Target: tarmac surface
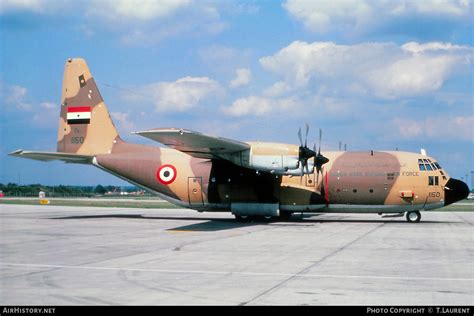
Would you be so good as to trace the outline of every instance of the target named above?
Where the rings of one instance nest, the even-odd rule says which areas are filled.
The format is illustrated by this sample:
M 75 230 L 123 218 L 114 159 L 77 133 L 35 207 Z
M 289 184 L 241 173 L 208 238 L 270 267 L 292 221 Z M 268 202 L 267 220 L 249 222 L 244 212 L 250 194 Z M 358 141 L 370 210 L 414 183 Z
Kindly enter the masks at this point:
M 229 213 L 202 213 L 181 209 L 141 209 L 14 205 L 0 205 L 0 305 L 270 305 L 472 305 L 474 301 L 474 212 L 424 212 L 421 224 L 409 224 L 402 218 L 384 218 L 369 214 L 350 214 L 294 215 L 290 221 L 237 223 Z

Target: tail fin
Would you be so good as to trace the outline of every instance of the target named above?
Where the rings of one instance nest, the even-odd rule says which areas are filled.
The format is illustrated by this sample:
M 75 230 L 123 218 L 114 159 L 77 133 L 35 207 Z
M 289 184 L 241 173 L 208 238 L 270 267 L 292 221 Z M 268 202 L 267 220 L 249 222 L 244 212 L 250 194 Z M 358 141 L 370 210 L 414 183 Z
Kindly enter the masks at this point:
M 93 155 L 110 153 L 114 144 L 119 138 L 119 136 L 95 82 L 84 59 L 78 58 L 66 60 L 63 82 L 61 102 L 61 107 L 58 134 L 57 152 L 74 153 L 85 155 Z

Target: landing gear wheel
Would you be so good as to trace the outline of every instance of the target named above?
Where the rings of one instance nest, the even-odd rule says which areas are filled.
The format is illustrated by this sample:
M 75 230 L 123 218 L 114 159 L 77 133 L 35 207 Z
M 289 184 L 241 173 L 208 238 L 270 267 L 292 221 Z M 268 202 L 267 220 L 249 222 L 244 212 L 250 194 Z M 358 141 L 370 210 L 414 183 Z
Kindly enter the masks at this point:
M 406 217 L 407 221 L 411 223 L 416 223 L 420 222 L 421 218 L 421 213 L 418 211 L 410 211 L 412 212 L 407 212 Z
M 250 222 L 252 219 L 252 217 L 247 215 L 234 215 L 236 220 L 236 221 L 241 222 Z

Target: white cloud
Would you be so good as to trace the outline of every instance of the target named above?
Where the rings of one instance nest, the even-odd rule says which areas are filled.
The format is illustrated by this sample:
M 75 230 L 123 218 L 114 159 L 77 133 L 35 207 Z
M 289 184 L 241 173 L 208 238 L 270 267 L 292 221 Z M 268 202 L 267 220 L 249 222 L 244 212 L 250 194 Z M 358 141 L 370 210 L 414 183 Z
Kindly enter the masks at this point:
M 114 122 L 118 123 L 120 129 L 125 131 L 126 132 L 130 132 L 136 129 L 134 124 L 129 116 L 129 113 L 119 112 L 112 112 L 110 113 Z
M 170 112 L 182 112 L 196 106 L 202 101 L 210 97 L 220 93 L 221 87 L 217 82 L 207 77 L 192 77 L 188 76 L 172 82 L 160 82 L 149 84 L 138 89 L 134 89 L 135 93 L 127 93 L 123 95 L 127 100 L 138 103 L 153 103 L 156 111 L 161 112 L 169 111 Z
M 470 115 L 466 116 L 428 117 L 427 118 L 416 120 L 408 118 L 402 118 L 400 117 L 393 119 L 392 123 L 395 131 L 398 131 L 398 135 L 407 139 L 420 139 L 424 137 L 431 139 L 455 139 L 469 141 L 474 138 L 474 116 Z
M 438 15 L 454 17 L 459 17 L 469 15 L 471 4 L 471 0 L 434 0 L 414 1 L 406 0 L 394 8 L 397 8 L 390 13 L 395 14 L 403 14 L 416 12 L 416 13 L 428 15 Z
M 346 26 L 348 24 L 358 27 L 367 22 L 364 21 L 369 21 L 369 17 L 373 15 L 372 9 L 374 8 L 365 1 L 356 0 L 334 1 L 311 1 L 289 0 L 282 5 L 290 14 L 292 16 L 298 20 L 302 21 L 306 28 L 309 30 L 320 33 L 325 33 L 334 25 L 342 25 Z
M 21 86 L 15 85 L 11 85 L 7 84 L 0 80 L 0 97 L 4 102 L 6 106 L 13 107 L 19 110 L 28 111 L 32 109 L 32 105 L 26 101 L 28 90 L 27 92 L 27 88 Z
M 317 0 L 308 1 L 306 0 L 287 0 L 283 5 L 289 14 L 297 20 L 302 22 L 307 29 L 314 32 L 323 33 L 336 30 L 338 31 L 361 32 L 371 29 L 376 29 L 382 25 L 390 23 L 397 19 L 402 19 L 406 17 L 423 17 L 457 19 L 469 19 L 471 6 L 471 1 L 467 0 L 425 0 L 421 1 L 403 0 L 398 1 L 382 0 L 378 1 L 360 0 L 341 0 L 337 1 Z
M 339 45 L 332 42 L 319 42 L 309 43 L 296 41 L 272 55 L 261 58 L 260 63 L 264 69 L 276 74 L 284 80 L 279 83 L 271 89 L 303 89 L 314 84 L 321 85 L 326 85 L 334 92 L 347 92 L 369 94 L 384 99 L 391 99 L 410 96 L 420 95 L 438 90 L 453 73 L 471 63 L 473 50 L 469 47 L 434 42 L 422 44 L 411 42 L 401 46 L 391 43 L 366 43 L 351 45 Z
M 232 88 L 236 88 L 247 85 L 250 83 L 252 75 L 250 69 L 246 68 L 240 68 L 236 70 L 236 77 L 230 82 L 229 87 Z
M 59 13 L 64 14 L 64 10 L 69 10 L 73 12 L 80 10 L 85 6 L 90 5 L 91 0 L 86 0 L 74 1 L 70 0 L 66 1 L 42 0 L 2 0 L 0 3 L 0 14 L 6 14 L 20 12 L 28 12 L 41 15 L 50 15 Z
M 52 1 L 30 0 L 2 0 L 0 7 L 0 13 L 8 12 L 13 11 L 26 11 L 39 12 L 43 12 L 45 8 L 48 4 L 48 2 L 54 2 Z
M 88 7 L 87 12 L 89 15 L 102 17 L 111 20 L 127 20 L 148 21 L 148 20 L 165 18 L 174 14 L 178 11 L 191 5 L 192 1 L 190 0 L 140 0 L 136 1 L 124 0 L 104 0 L 92 3 Z
M 240 117 L 243 116 L 260 116 L 278 113 L 282 112 L 281 111 L 293 109 L 297 104 L 295 100 L 290 98 L 280 99 L 275 99 L 257 96 L 249 96 L 237 100 L 230 106 L 221 108 L 222 112 L 230 116 Z
M 47 102 L 44 102 L 40 103 L 40 107 L 47 110 L 53 110 L 57 109 L 57 104 L 53 102 L 45 101 Z
M 283 95 L 291 91 L 292 91 L 292 89 L 289 85 L 289 84 L 284 81 L 278 81 L 268 88 L 267 88 L 263 91 L 263 95 L 267 96 L 268 97 L 278 97 Z
M 32 120 L 35 125 L 36 126 L 44 128 L 56 128 L 56 124 L 58 123 L 59 115 L 59 107 L 56 103 L 49 101 L 45 101 L 38 104 L 40 105 L 32 108 L 33 115 Z
M 467 46 L 454 45 L 450 43 L 437 42 L 433 42 L 425 43 L 421 44 L 416 42 L 409 42 L 403 45 L 402 44 L 402 49 L 415 54 L 433 51 L 454 51 L 456 50 L 461 51 L 466 50 Z
M 444 56 L 427 58 L 419 56 L 404 58 L 393 63 L 381 69 L 375 69 L 369 72 L 366 82 L 373 91 L 376 96 L 383 98 L 393 98 L 417 95 L 438 90 L 443 84 L 458 62 L 457 58 L 450 56 Z

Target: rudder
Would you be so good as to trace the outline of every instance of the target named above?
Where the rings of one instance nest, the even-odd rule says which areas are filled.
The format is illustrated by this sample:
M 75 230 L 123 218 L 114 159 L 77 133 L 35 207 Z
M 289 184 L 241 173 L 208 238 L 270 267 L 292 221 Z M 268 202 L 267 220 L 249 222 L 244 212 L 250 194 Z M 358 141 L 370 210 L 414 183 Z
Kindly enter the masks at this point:
M 111 152 L 113 145 L 119 138 L 118 133 L 113 123 L 106 106 L 102 98 L 85 60 L 80 58 L 75 58 L 66 60 L 63 80 L 57 149 L 58 152 L 73 153 L 88 155 L 106 154 Z

